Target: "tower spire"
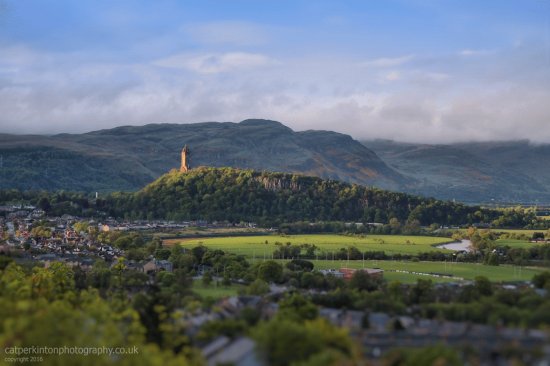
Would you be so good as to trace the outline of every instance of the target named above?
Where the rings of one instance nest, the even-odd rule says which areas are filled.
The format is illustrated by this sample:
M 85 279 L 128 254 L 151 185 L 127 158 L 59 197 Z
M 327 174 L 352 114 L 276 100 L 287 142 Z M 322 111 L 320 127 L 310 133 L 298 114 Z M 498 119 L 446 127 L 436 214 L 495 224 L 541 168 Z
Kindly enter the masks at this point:
M 180 172 L 186 172 L 190 170 L 189 162 L 190 160 L 190 151 L 186 144 L 182 149 L 181 154 L 181 163 Z

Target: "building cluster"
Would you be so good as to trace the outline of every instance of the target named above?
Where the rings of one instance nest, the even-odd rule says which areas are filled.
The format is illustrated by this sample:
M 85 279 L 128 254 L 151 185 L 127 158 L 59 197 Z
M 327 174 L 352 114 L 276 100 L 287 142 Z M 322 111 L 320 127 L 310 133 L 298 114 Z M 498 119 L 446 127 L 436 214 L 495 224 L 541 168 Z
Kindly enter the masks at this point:
M 531 353 L 536 354 L 547 362 L 550 361 L 550 351 L 548 334 L 542 330 L 500 327 L 462 322 L 445 321 L 438 319 L 429 319 L 406 316 L 395 316 L 385 313 L 374 312 L 368 313 L 343 309 L 321 308 L 320 315 L 335 325 L 349 329 L 351 335 L 361 343 L 364 350 L 368 351 L 367 358 L 376 359 L 386 351 L 395 348 L 414 348 L 430 346 L 436 344 L 443 344 L 459 350 L 467 346 L 475 351 L 483 362 L 491 362 L 491 364 L 501 364 L 506 358 L 514 350 L 528 359 L 521 360 L 529 364 L 535 360 L 529 358 Z
M 548 334 L 541 330 L 499 327 L 461 322 L 444 321 L 439 319 L 431 319 L 392 315 L 380 312 L 369 312 L 321 307 L 318 315 L 339 327 L 347 328 L 354 339 L 363 346 L 365 357 L 374 361 L 391 348 L 423 347 L 441 343 L 459 350 L 468 346 L 485 362 L 496 364 L 506 359 L 513 350 L 519 351 L 527 364 L 535 360 L 530 358 L 534 353 L 539 360 L 550 361 L 550 351 Z M 201 327 L 209 322 L 238 318 L 245 309 L 251 309 L 258 313 L 261 319 L 270 319 L 278 312 L 278 304 L 265 297 L 255 296 L 235 296 L 222 299 L 214 306 L 209 309 L 203 309 L 194 314 L 187 313 L 184 319 L 188 336 L 193 339 L 199 334 Z M 223 360 L 234 365 L 267 365 L 256 351 L 256 343 L 246 336 L 230 339 L 225 336 L 219 336 L 201 348 L 208 365 L 217 365 Z M 278 295 L 272 291 L 270 295 Z
M 14 205 L 0 206 L 0 252 L 16 251 L 23 249 L 31 249 L 42 254 L 55 254 L 61 256 L 69 256 L 73 255 L 83 257 L 94 256 L 109 261 L 113 260 L 122 255 L 121 251 L 101 241 L 98 234 L 113 232 L 149 231 L 162 232 L 168 232 L 185 229 L 189 227 L 210 228 L 223 228 L 234 225 L 223 222 L 208 222 L 200 220 L 178 222 L 166 220 L 148 221 L 150 220 L 122 221 L 109 218 L 100 221 L 68 215 L 57 217 L 46 216 L 44 211 L 32 206 Z M 83 231 L 79 231 L 75 228 L 75 224 L 81 222 L 86 223 L 87 229 Z M 242 223 L 241 227 L 255 228 L 255 223 Z
M 79 222 L 78 218 L 68 215 L 60 217 L 31 217 L 26 216 L 0 218 L 0 227 L 2 231 L 2 239 L 6 242 L 0 248 L 0 252 L 6 251 L 35 253 L 35 259 L 42 261 L 50 261 L 55 260 L 72 262 L 93 258 L 100 258 L 110 261 L 122 255 L 122 251 L 98 239 L 98 224 L 93 220 L 88 221 L 88 229 L 84 231 L 77 231 L 75 224 Z

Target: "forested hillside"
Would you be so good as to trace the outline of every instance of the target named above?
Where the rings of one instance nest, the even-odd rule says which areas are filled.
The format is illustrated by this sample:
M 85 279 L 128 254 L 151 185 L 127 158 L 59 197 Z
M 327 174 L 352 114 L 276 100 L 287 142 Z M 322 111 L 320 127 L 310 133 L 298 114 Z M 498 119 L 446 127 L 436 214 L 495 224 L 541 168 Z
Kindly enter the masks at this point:
M 218 220 L 231 222 L 252 221 L 264 226 L 276 226 L 282 223 L 331 221 L 391 224 L 393 218 L 405 225 L 468 225 L 478 223 L 490 223 L 499 227 L 547 227 L 535 215 L 533 210 L 515 209 L 495 210 L 406 194 L 332 180 L 325 180 L 315 177 L 294 174 L 227 168 L 198 167 L 184 174 L 174 169 L 137 192 L 115 192 L 95 198 L 93 194 L 59 191 L 55 192 L 37 191 L 0 190 L 0 205 L 19 204 L 32 204 L 54 216 L 66 214 L 81 216 L 112 216 L 117 218 L 136 219 L 203 220 L 213 221 Z
M 462 224 L 480 222 L 489 222 L 499 216 L 498 212 L 460 204 L 430 199 L 342 182 L 286 173 L 274 173 L 226 168 L 198 168 L 184 174 L 174 170 L 160 178 L 137 193 L 114 193 L 106 199 L 104 208 L 114 215 L 132 218 L 149 218 L 224 220 L 234 221 L 277 222 L 332 220 L 344 221 L 385 222 L 394 217 L 402 221 L 418 220 L 419 224 Z

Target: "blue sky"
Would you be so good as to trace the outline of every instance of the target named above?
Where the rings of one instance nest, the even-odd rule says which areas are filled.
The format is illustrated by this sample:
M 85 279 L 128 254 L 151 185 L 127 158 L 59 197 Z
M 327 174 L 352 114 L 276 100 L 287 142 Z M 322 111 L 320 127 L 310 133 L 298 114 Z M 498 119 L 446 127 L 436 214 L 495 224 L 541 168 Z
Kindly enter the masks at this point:
M 275 1 L 258 1 L 0 0 L 0 132 L 34 133 L 81 132 L 127 124 L 138 125 L 163 122 L 238 121 L 247 118 L 277 119 L 296 130 L 327 129 L 350 134 L 357 138 L 381 138 L 420 142 L 442 142 L 528 138 L 541 143 L 550 141 L 550 0 L 493 0 Z

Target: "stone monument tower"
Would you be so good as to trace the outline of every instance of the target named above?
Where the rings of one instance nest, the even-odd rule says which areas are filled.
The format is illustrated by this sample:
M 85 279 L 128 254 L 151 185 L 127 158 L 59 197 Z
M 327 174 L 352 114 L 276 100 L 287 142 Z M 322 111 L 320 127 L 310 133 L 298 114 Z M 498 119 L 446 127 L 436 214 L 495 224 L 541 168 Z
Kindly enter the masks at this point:
M 190 170 L 189 162 L 190 160 L 190 151 L 186 144 L 182 149 L 181 154 L 181 163 L 180 172 L 186 172 Z

